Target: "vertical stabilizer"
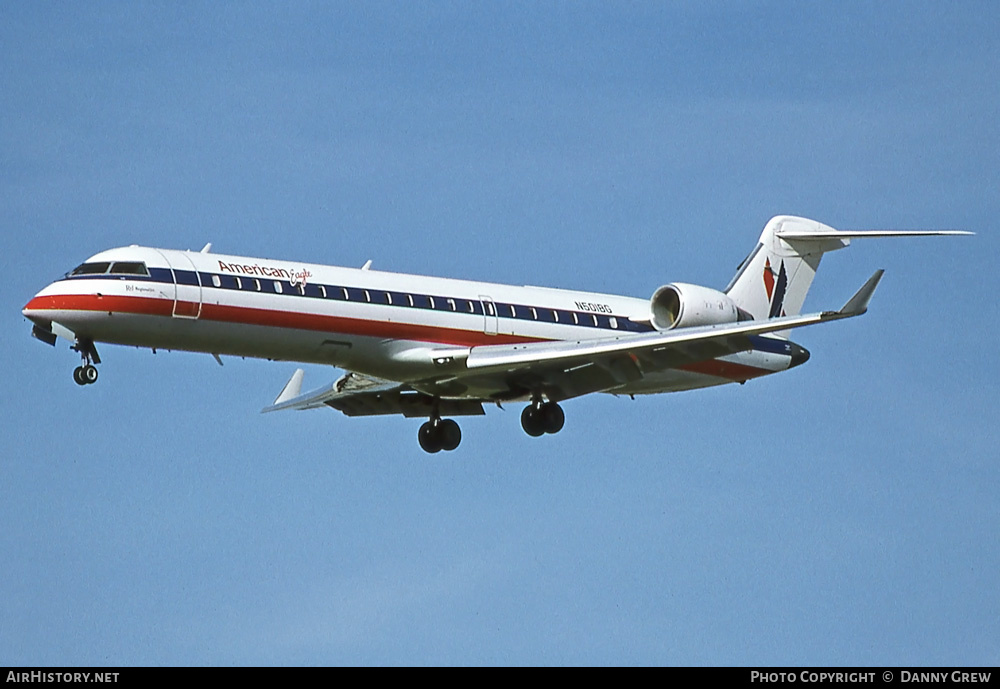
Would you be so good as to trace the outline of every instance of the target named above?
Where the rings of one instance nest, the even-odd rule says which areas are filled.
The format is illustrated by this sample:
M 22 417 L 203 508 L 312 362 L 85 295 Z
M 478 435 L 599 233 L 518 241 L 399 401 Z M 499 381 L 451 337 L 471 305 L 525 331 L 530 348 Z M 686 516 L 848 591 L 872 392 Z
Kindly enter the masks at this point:
M 799 315 L 806 296 L 824 253 L 849 246 L 849 240 L 830 236 L 837 231 L 819 222 L 795 216 L 776 216 L 767 223 L 755 248 L 742 264 L 726 291 L 736 304 L 757 319 Z M 785 233 L 795 233 L 799 238 L 789 240 L 781 237 Z M 812 235 L 808 240 L 802 237 Z

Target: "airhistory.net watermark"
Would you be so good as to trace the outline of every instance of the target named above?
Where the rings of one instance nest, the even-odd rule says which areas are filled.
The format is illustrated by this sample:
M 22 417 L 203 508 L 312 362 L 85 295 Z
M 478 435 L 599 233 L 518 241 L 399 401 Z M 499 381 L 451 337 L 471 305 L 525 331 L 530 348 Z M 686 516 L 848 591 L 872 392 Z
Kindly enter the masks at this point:
M 7 672 L 5 682 L 10 683 L 118 683 L 119 672 L 62 672 L 40 671 L 12 671 Z

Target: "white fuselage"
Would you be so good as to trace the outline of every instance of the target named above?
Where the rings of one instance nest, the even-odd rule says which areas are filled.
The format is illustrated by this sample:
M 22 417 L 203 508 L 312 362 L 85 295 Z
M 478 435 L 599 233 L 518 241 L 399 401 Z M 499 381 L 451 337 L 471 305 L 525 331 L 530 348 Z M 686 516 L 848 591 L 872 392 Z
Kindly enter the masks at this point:
M 628 337 L 652 331 L 649 300 L 578 291 L 504 285 L 285 261 L 132 246 L 98 253 L 80 267 L 93 266 L 46 286 L 24 307 L 24 314 L 41 327 L 57 324 L 88 341 L 325 364 L 401 382 L 419 381 L 440 370 L 441 352 L 461 354 L 476 346 L 559 340 Z M 625 394 L 673 391 L 746 380 L 790 368 L 791 360 L 777 338 L 758 337 L 753 350 L 657 373 L 612 391 Z M 502 395 L 498 390 L 468 390 L 463 394 L 485 397 Z

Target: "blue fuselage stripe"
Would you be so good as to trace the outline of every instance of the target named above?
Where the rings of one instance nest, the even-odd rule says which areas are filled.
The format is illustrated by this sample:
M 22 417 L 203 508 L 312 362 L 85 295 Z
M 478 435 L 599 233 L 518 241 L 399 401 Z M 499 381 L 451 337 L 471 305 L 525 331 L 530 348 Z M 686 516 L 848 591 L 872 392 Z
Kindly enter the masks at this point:
M 379 290 L 309 283 L 302 290 L 283 279 L 281 295 L 337 301 L 347 301 L 402 308 L 454 311 L 482 319 L 484 315 L 482 301 L 469 299 L 393 292 Z M 641 333 L 652 332 L 656 329 L 650 323 L 633 321 L 627 317 L 497 302 L 491 302 L 497 317 L 572 326 Z M 132 275 L 94 274 L 67 276 L 66 280 L 114 279 L 131 280 L 169 285 L 178 284 L 198 286 L 208 289 L 258 291 L 277 294 L 273 279 L 241 277 L 239 283 L 232 275 L 149 267 L 149 276 Z M 792 355 L 792 346 L 787 340 L 756 335 L 748 338 L 754 350 L 788 356 Z M 215 288 L 214 278 L 219 278 L 220 286 Z M 611 326 L 613 317 L 618 327 Z

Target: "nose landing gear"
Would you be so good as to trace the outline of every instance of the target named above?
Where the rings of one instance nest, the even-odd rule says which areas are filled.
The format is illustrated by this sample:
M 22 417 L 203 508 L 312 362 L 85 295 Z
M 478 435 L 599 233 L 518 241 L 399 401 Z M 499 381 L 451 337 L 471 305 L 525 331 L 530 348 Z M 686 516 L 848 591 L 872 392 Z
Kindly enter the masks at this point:
M 73 376 L 75 382 L 79 385 L 88 385 L 96 382 L 98 378 L 98 372 L 95 366 L 91 364 L 86 364 L 88 365 L 79 366 L 74 369 Z
M 83 364 L 74 369 L 73 376 L 74 381 L 81 386 L 95 383 L 98 378 L 98 371 L 94 364 L 100 363 L 100 358 L 92 340 L 80 340 L 79 338 L 71 348 L 81 354 Z

